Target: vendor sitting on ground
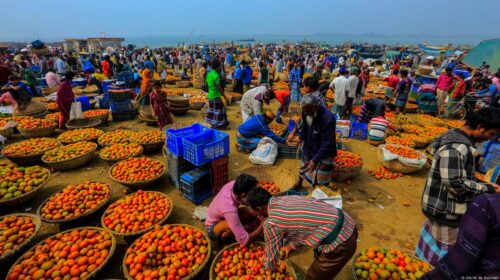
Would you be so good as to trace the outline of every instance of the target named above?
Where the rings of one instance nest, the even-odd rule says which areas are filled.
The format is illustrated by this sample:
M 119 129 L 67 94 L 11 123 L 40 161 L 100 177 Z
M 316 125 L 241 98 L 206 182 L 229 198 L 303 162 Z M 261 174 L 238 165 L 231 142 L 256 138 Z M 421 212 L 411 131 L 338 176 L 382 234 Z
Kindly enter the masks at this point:
M 256 149 L 262 137 L 269 137 L 278 143 L 287 143 L 285 138 L 279 136 L 270 130 L 269 125 L 275 118 L 274 114 L 270 111 L 265 111 L 267 112 L 263 115 L 260 114 L 253 116 L 246 121 L 238 127 L 237 134 L 237 138 L 238 142 L 237 146 L 240 151 L 248 152 Z
M 262 85 L 264 86 L 259 86 L 247 91 L 243 95 L 240 104 L 243 122 L 244 122 L 254 115 L 262 114 L 263 103 L 269 104 L 271 100 L 275 98 L 274 91 L 266 85 Z
M 288 110 L 291 99 L 290 95 L 290 91 L 286 90 L 275 90 L 274 93 L 276 98 L 280 104 L 280 106 L 277 111 L 276 118 L 276 122 L 279 123 L 283 123 L 281 117 L 283 113 L 288 113 Z
M 235 239 L 243 247 L 258 237 L 262 231 L 262 222 L 256 229 L 249 233 L 246 228 L 250 227 L 252 223 L 257 218 L 257 214 L 250 208 L 246 206 L 240 206 L 246 204 L 246 196 L 249 191 L 257 187 L 258 182 L 255 177 L 245 174 L 240 174 L 235 180 L 226 184 L 214 198 L 208 208 L 206 216 L 205 224 L 209 237 L 213 240 L 219 240 L 225 243 L 231 242 Z
M 384 100 L 376 98 L 371 98 L 364 101 L 363 102 L 358 118 L 358 122 L 364 123 L 368 123 L 371 119 L 377 116 L 382 115 L 386 112 L 395 110 L 395 105 L 391 103 L 387 104 Z
M 293 195 L 289 196 L 273 196 L 266 190 L 262 188 L 256 188 L 249 192 L 247 197 L 248 205 L 262 217 L 267 218 L 263 226 L 264 237 L 267 245 L 264 261 L 265 268 L 274 270 L 277 266 L 282 251 L 284 259 L 288 258 L 290 252 L 301 247 L 313 247 L 315 253 L 314 260 L 307 270 L 305 279 L 312 280 L 320 280 L 333 279 L 341 270 L 354 254 L 356 250 L 358 233 L 354 219 L 336 207 L 319 200 L 302 196 Z
M 27 85 L 20 81 L 18 76 L 12 75 L 9 78 L 9 82 L 1 89 L 4 94 L 3 99 L 8 100 L 13 104 L 11 105 L 17 105 L 17 109 L 22 111 L 26 108 L 31 101 L 33 95 L 30 89 Z
M 397 132 L 397 128 L 386 119 L 384 110 L 373 117 L 370 121 L 368 127 L 368 139 L 370 144 L 377 145 L 384 143 L 386 135 L 387 129 L 390 129 Z

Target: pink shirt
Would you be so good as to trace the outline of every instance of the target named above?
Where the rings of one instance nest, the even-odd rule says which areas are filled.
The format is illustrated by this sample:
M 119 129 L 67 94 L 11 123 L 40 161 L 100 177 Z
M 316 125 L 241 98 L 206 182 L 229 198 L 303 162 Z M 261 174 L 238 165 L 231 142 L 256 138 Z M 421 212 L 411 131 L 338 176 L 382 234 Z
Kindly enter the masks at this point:
M 494 77 L 492 78 L 492 82 L 495 86 L 496 85 L 497 88 L 500 92 L 500 79 L 498 77 Z
M 451 89 L 454 84 L 454 80 L 453 76 L 449 76 L 444 73 L 440 75 L 436 83 L 436 88 L 440 90 L 448 91 L 451 90 Z
M 48 72 L 45 77 L 47 84 L 49 87 L 53 87 L 60 86 L 60 79 L 59 75 L 56 74 L 51 72 Z
M 206 227 L 213 226 L 222 220 L 226 220 L 237 242 L 244 246 L 248 243 L 249 235 L 243 226 L 238 215 L 238 209 L 240 202 L 236 198 L 233 192 L 235 181 L 232 181 L 223 186 L 223 187 L 210 204 L 207 211 L 205 223 Z

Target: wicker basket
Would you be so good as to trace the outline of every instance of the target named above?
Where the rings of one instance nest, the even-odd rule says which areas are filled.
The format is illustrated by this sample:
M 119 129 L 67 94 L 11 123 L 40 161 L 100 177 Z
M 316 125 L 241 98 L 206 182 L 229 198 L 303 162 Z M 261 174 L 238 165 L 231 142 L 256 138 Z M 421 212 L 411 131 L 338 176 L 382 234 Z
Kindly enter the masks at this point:
M 205 106 L 205 102 L 195 101 L 197 102 L 190 102 L 190 108 L 194 110 L 201 110 L 201 108 Z
M 83 142 L 81 141 L 71 141 L 65 142 L 67 141 L 61 141 L 59 137 L 65 133 L 63 133 L 59 135 L 57 139 L 60 143 L 64 145 L 73 144 L 79 142 Z M 84 140 L 82 141 L 93 142 L 97 142 L 97 140 L 99 136 L 97 136 L 97 137 Z M 102 134 L 100 135 L 104 134 L 104 131 L 100 130 L 98 131 L 102 131 Z
M 84 229 L 100 231 L 106 231 L 110 233 L 111 235 L 111 241 L 112 243 L 107 257 L 106 258 L 99 267 L 98 267 L 92 272 L 87 275 L 86 279 L 91 279 L 95 277 L 109 261 L 114 253 L 116 248 L 116 238 L 107 230 L 102 228 L 86 226 L 87 227 L 81 227 L 69 229 L 65 231 L 60 232 L 60 233 L 64 233 L 75 230 L 82 230 Z M 8 275 L 10 275 L 11 271 L 22 259 L 25 254 L 29 252 L 30 251 L 26 251 L 22 256 L 18 258 L 14 264 L 12 265 L 7 274 Z M 32 248 L 34 248 L 39 245 L 43 243 L 46 239 L 53 237 L 51 236 L 41 241 L 33 246 Z
M 157 125 L 158 123 L 158 121 L 156 119 L 148 118 L 141 116 L 139 116 L 139 118 L 141 121 L 146 123 L 146 125 L 153 126 Z
M 241 172 L 255 177 L 258 181 L 265 180 L 274 182 L 280 189 L 281 192 L 289 190 L 290 188 L 294 186 L 296 182 L 295 177 L 297 176 L 292 175 L 290 171 L 280 168 L 272 166 L 261 166 L 257 167 L 253 167 L 246 169 Z
M 205 231 L 200 231 L 203 233 L 204 237 L 207 241 L 207 251 L 205 259 L 202 264 L 199 265 L 198 269 L 194 271 L 190 274 L 183 278 L 181 279 L 186 280 L 190 280 L 194 278 L 203 271 L 209 260 L 212 252 L 211 241 Z M 127 255 L 125 254 L 122 264 L 123 270 L 124 275 L 126 280 L 135 280 L 130 275 L 126 265 L 125 262 Z M 195 228 L 195 229 L 200 230 L 200 229 L 188 224 L 170 224 L 170 226 L 179 226 Z M 132 243 L 131 248 L 137 241 L 137 240 Z
M 188 105 L 188 107 L 180 108 L 172 107 L 168 106 L 169 111 L 170 111 L 173 115 L 178 116 L 186 115 L 190 108 Z
M 62 223 L 71 222 L 88 217 L 95 213 L 104 207 L 109 201 L 112 196 L 112 191 L 111 187 L 107 184 L 106 184 L 108 187 L 110 192 L 108 198 L 103 201 L 93 209 L 88 212 L 67 219 L 53 220 L 46 219 L 41 216 L 41 211 L 44 206 L 49 200 L 51 197 L 59 193 L 59 192 L 54 194 L 49 197 L 41 204 L 37 210 L 37 214 L 43 222 L 50 223 Z M 99 183 L 105 184 L 106 183 L 98 182 Z
M 89 152 L 76 158 L 61 161 L 55 162 L 49 162 L 45 160 L 43 156 L 42 157 L 42 161 L 50 167 L 55 170 L 60 171 L 72 169 L 82 166 L 86 164 L 92 160 L 94 158 L 95 152 L 98 146 L 96 143 L 95 143 L 90 142 L 94 145 L 94 148 Z
M 53 134 L 54 133 L 57 126 L 55 123 L 54 125 L 47 127 L 40 128 L 26 129 L 22 129 L 18 127 L 18 129 L 22 136 L 26 138 L 32 138 L 47 137 Z
M 130 233 L 126 233 L 124 234 L 116 232 L 113 230 L 105 226 L 104 221 L 107 209 L 106 209 L 101 217 L 101 226 L 106 229 L 110 231 L 115 235 L 123 237 L 132 237 L 141 235 L 145 233 L 153 228 L 157 225 L 161 225 L 165 223 L 165 222 L 170 216 L 173 210 L 174 205 L 172 200 L 171 200 L 169 196 L 160 192 L 152 191 L 147 191 L 144 193 L 154 193 L 159 194 L 165 197 L 168 201 L 170 206 L 168 212 L 163 219 L 154 224 L 149 227 L 139 231 Z M 125 197 L 121 199 L 125 199 L 127 197 Z
M 17 206 L 22 204 L 25 202 L 30 200 L 34 198 L 39 191 L 44 187 L 50 178 L 51 173 L 48 169 L 44 169 L 48 172 L 48 176 L 47 179 L 36 188 L 31 191 L 27 193 L 22 194 L 21 196 L 15 197 L 11 199 L 3 201 L 0 201 L 0 207 L 8 206 L 9 207 Z
M 12 216 L 19 216 L 30 217 L 32 221 L 35 225 L 35 229 L 33 233 L 29 238 L 25 240 L 20 244 L 18 246 L 15 250 L 10 251 L 4 255 L 0 256 L 0 264 L 2 264 L 10 260 L 20 251 L 26 246 L 28 245 L 33 238 L 37 235 L 39 231 L 41 226 L 41 222 L 40 218 L 36 215 L 27 213 L 15 213 L 3 216 L 2 217 L 1 215 L 0 220 L 7 217 Z
M 385 140 L 379 141 L 375 141 L 368 139 L 367 138 L 366 142 L 374 146 L 378 146 L 385 143 Z
M 432 66 L 419 65 L 417 69 L 417 71 L 419 74 L 426 75 L 430 75 L 434 70 Z
M 83 89 L 83 87 L 79 86 L 75 86 L 77 87 L 73 87 L 73 91 L 76 96 L 80 96 L 84 94 Z
M 362 280 L 362 278 L 357 276 L 356 273 L 356 266 L 357 260 L 361 255 L 361 253 L 357 253 L 352 260 L 352 267 L 351 269 L 353 278 L 352 276 L 352 279 L 355 280 Z M 411 257 L 416 253 L 412 252 L 405 252 L 407 251 L 403 252 L 408 256 L 410 256 L 411 258 L 415 259 L 416 257 Z M 434 268 L 433 266 L 429 264 L 429 266 L 431 270 Z
M 143 152 L 146 153 L 150 153 L 155 152 L 159 150 L 165 145 L 165 141 L 157 141 L 159 142 L 149 143 L 137 143 L 140 144 L 143 148 Z
M 189 81 L 177 81 L 176 84 L 177 87 L 182 88 L 187 88 L 191 86 L 191 82 Z
M 111 166 L 108 171 L 108 176 L 114 181 L 121 184 L 129 187 L 133 189 L 140 189 L 145 187 L 153 183 L 159 179 L 164 175 L 166 168 L 165 169 L 165 164 L 157 160 L 156 161 L 160 162 L 163 166 L 163 172 L 159 175 L 157 177 L 142 181 L 136 182 L 130 182 L 119 180 L 113 177 L 111 173 L 111 172 L 119 162 L 116 163 Z M 152 160 L 156 160 L 151 158 L 150 158 Z
M 88 128 L 94 128 L 99 126 L 103 123 L 102 122 L 101 120 L 96 118 L 97 119 L 77 119 L 69 121 L 66 123 L 66 127 L 71 130 L 77 129 Z
M 418 107 L 414 107 L 410 108 L 407 107 L 406 109 L 406 113 L 417 113 Z
M 101 123 L 104 124 L 108 122 L 109 118 L 109 112 L 106 114 L 104 114 L 91 117 L 85 117 L 85 119 L 97 119 L 101 120 Z
M 209 274 L 209 278 L 210 280 L 214 280 L 216 279 L 215 266 L 221 261 L 223 252 L 227 250 L 232 250 L 233 248 L 240 247 L 240 243 L 234 243 L 225 247 L 216 255 L 211 264 Z M 294 279 L 298 279 L 295 271 L 292 265 L 285 261 L 286 269 L 286 274 L 291 275 Z M 266 248 L 266 243 L 258 241 L 253 242 L 263 248 Z
M 232 97 L 232 101 L 234 102 L 239 101 L 241 101 L 242 97 L 242 94 L 238 93 L 231 93 L 230 96 Z
M 383 152 L 381 148 L 379 147 L 377 154 L 378 159 L 381 164 L 388 169 L 393 172 L 407 174 L 416 172 L 422 169 L 424 167 L 412 166 L 404 164 L 397 159 L 396 159 L 389 161 L 385 161 L 383 156 Z
M 438 118 L 434 118 L 430 120 L 423 119 L 422 116 L 423 115 L 417 115 L 417 116 L 414 120 L 416 124 L 420 125 L 425 127 L 430 125 L 432 126 L 436 126 L 447 127 L 447 126 L 446 122 Z
M 12 162 L 20 166 L 31 166 L 41 162 L 41 158 L 46 151 L 44 151 L 38 154 L 25 156 L 9 156 L 4 154 L 4 148 L 1 153 L 4 156 Z
M 363 165 L 362 163 L 361 165 L 357 166 L 341 166 L 335 165 L 332 174 L 331 178 L 335 181 L 342 182 L 353 178 L 357 176 L 361 170 Z
M 205 84 L 201 81 L 195 81 L 197 80 L 193 81 L 193 87 L 197 89 L 202 89 L 204 85 Z
M 59 87 L 49 87 L 45 88 L 42 88 L 42 94 L 46 96 L 58 91 Z
M 8 139 L 10 139 L 12 136 L 14 132 L 14 128 L 12 127 L 11 127 L 4 129 L 0 129 L 0 135 Z
M 115 163 L 129 158 L 131 157 L 135 157 L 139 156 L 143 153 L 143 149 L 142 145 L 139 146 L 141 147 L 140 151 L 135 154 L 127 156 L 122 158 L 114 159 L 107 158 L 101 155 L 103 154 L 99 153 L 99 157 L 103 160 L 109 162 Z
M 86 94 L 94 94 L 99 92 L 99 90 L 97 86 L 95 85 L 92 85 L 88 86 L 83 89 L 83 93 Z

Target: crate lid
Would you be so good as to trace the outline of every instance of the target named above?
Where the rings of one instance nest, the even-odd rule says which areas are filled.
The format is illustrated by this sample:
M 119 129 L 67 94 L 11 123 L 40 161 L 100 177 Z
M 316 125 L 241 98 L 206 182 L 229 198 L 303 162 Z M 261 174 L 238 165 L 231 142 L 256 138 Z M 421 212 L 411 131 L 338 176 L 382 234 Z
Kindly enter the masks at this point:
M 181 175 L 180 180 L 181 178 L 181 182 L 185 182 L 187 184 L 192 184 L 205 176 L 209 175 L 210 172 L 208 170 L 204 170 L 199 168 L 195 168 L 195 169 Z

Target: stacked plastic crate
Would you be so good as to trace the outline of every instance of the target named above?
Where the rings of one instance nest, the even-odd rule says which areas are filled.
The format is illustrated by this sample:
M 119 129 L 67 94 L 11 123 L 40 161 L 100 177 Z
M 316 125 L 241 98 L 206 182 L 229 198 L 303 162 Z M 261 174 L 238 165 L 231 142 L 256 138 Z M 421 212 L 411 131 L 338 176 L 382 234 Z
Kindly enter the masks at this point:
M 114 85 L 109 88 L 107 92 L 107 96 L 109 100 L 110 110 L 112 115 L 113 121 L 122 121 L 129 120 L 133 119 L 136 115 L 132 105 L 132 94 L 130 89 L 123 84 L 119 85 Z

